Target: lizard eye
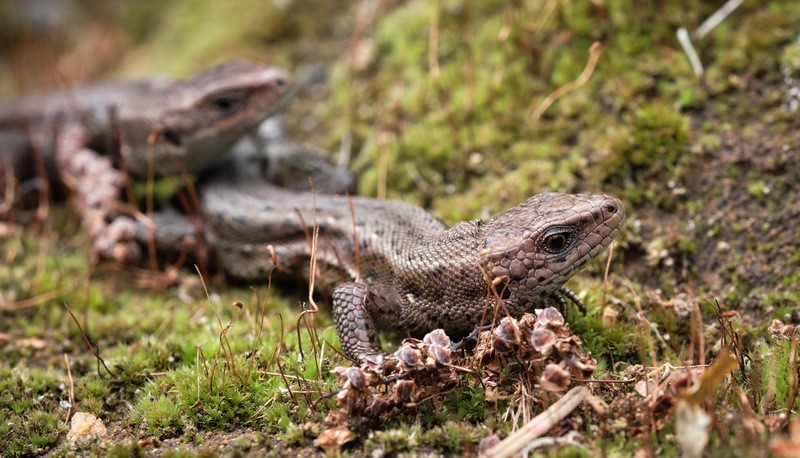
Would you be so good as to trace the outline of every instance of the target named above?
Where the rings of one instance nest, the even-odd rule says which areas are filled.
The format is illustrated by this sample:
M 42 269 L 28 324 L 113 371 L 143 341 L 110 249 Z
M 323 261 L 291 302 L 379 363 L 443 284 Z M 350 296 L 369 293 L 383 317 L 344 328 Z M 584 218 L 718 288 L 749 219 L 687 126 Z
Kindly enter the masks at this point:
M 553 227 L 548 230 L 539 241 L 539 246 L 542 250 L 551 254 L 559 254 L 568 248 L 571 244 L 574 238 L 575 233 L 572 229 L 565 227 Z
M 225 96 L 214 99 L 213 103 L 215 107 L 221 111 L 230 111 L 237 106 L 237 101 L 230 97 L 223 97 Z
M 220 117 L 227 117 L 236 113 L 240 108 L 242 104 L 242 97 L 238 94 L 227 93 L 225 94 L 219 94 L 210 99 L 210 104 L 214 111 L 216 111 Z

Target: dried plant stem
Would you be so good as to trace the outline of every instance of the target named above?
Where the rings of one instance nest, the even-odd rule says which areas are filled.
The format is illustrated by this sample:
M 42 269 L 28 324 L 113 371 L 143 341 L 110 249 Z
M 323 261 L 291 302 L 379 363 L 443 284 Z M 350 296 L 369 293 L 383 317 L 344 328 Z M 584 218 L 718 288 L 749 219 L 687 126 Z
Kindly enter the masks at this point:
M 0 305 L 0 311 L 16 311 L 33 307 L 57 298 L 62 295 L 72 292 L 76 288 L 70 288 L 63 290 L 56 290 L 47 292 L 24 300 L 13 301 Z
M 527 423 L 521 428 L 487 451 L 486 456 L 493 458 L 513 456 L 528 445 L 532 441 L 547 433 L 554 426 L 572 412 L 582 402 L 589 396 L 589 390 L 583 386 L 578 386 L 569 391 L 546 410 Z
M 603 281 L 603 292 L 602 299 L 600 304 L 602 308 L 605 308 L 608 289 L 608 279 L 610 271 L 611 263 L 613 258 L 614 250 L 616 243 L 612 243 L 608 250 L 607 260 L 604 272 Z
M 316 195 L 313 182 L 314 181 L 310 180 L 312 199 L 312 213 L 313 227 L 311 243 L 311 249 L 309 279 L 308 302 L 311 308 L 309 309 L 304 308 L 297 320 L 297 332 L 298 346 L 301 356 L 305 358 L 302 346 L 302 340 L 300 332 L 300 322 L 305 323 L 308 331 L 317 371 L 316 371 L 318 379 L 322 379 L 319 345 L 316 331 L 314 315 L 320 310 L 314 299 L 313 295 L 317 273 L 317 265 L 319 244 L 319 225 L 317 222 Z
M 87 331 L 83 328 L 75 315 L 67 303 L 64 301 L 64 306 L 77 327 L 86 346 L 88 351 L 94 356 L 97 361 L 97 366 L 98 376 L 102 377 L 100 370 L 100 364 L 107 371 L 109 375 L 115 375 L 107 366 L 100 354 L 100 350 L 98 345 L 89 335 Z
M 589 57 L 585 67 L 581 74 L 576 79 L 561 86 L 551 93 L 541 101 L 537 107 L 528 117 L 528 121 L 538 120 L 547 109 L 557 100 L 564 95 L 577 89 L 586 84 L 593 73 L 601 53 L 601 43 L 595 42 L 589 47 Z
M 280 334 L 279 332 L 280 340 L 276 349 L 276 353 L 274 359 L 279 372 L 283 382 L 293 402 L 297 402 L 295 398 L 282 365 L 280 359 L 281 352 L 284 346 L 284 329 L 283 316 L 280 314 L 278 314 L 280 323 Z
M 74 392 L 74 379 L 72 375 L 69 361 L 68 356 L 65 352 L 63 355 L 67 371 L 68 378 L 69 382 L 69 407 L 65 421 L 65 425 L 68 423 L 72 415 L 75 403 Z

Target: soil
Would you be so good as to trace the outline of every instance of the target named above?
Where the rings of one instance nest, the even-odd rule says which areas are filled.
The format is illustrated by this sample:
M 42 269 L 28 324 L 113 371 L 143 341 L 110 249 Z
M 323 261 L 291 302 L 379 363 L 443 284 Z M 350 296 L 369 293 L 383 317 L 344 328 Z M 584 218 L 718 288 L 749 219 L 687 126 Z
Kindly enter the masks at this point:
M 702 132 L 703 126 L 713 121 L 721 126 L 717 145 L 695 147 L 685 164 L 681 179 L 663 184 L 664 193 L 672 195 L 658 204 L 647 204 L 633 209 L 639 231 L 626 255 L 625 275 L 652 289 L 677 288 L 686 285 L 693 291 L 718 298 L 725 308 L 737 310 L 748 318 L 760 321 L 770 314 L 773 305 L 791 305 L 788 295 L 796 294 L 800 283 L 800 229 L 800 125 L 797 110 L 790 112 L 788 106 L 768 107 L 764 93 L 777 90 L 786 94 L 789 88 L 752 80 L 753 87 L 723 98 L 703 111 L 692 114 L 692 132 Z M 725 125 L 715 119 L 719 103 L 730 103 L 732 98 L 741 106 L 750 106 L 746 114 L 735 114 Z M 770 111 L 785 115 L 784 120 L 776 121 Z M 777 300 L 765 303 L 765 295 Z

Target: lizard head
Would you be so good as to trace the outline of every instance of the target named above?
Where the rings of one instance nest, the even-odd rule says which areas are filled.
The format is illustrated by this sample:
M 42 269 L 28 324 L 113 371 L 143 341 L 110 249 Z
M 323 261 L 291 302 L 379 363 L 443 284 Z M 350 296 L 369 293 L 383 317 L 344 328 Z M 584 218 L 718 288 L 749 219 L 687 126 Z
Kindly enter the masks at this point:
M 177 82 L 166 97 L 169 109 L 160 122 L 154 145 L 162 155 L 165 163 L 171 161 L 191 172 L 202 170 L 219 161 L 240 138 L 256 129 L 263 120 L 281 110 L 285 104 L 290 87 L 288 75 L 280 69 L 257 63 L 242 61 L 235 61 Z
M 497 215 L 485 222 L 486 234 L 483 256 L 485 268 L 496 285 L 498 291 L 509 306 L 518 310 L 527 309 L 548 297 L 610 244 L 620 230 L 625 217 L 624 205 L 616 198 L 605 195 L 576 195 L 553 193 L 542 193 L 530 198 L 518 206 Z

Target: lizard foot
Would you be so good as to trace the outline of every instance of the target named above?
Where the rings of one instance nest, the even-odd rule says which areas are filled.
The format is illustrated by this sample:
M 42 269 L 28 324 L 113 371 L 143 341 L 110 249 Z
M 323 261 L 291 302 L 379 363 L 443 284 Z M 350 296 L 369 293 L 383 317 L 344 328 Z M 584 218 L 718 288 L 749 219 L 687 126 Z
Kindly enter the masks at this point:
M 370 315 L 369 310 L 374 310 L 376 306 L 377 296 L 369 292 L 363 284 L 349 282 L 338 285 L 333 294 L 333 313 L 339 338 L 344 354 L 360 363 L 369 361 L 383 355 L 380 342 Z
M 566 319 L 567 313 L 568 300 L 572 302 L 576 305 L 583 315 L 586 315 L 586 305 L 574 291 L 566 287 L 562 286 L 558 291 L 553 294 L 554 300 L 558 303 L 560 312 Z

